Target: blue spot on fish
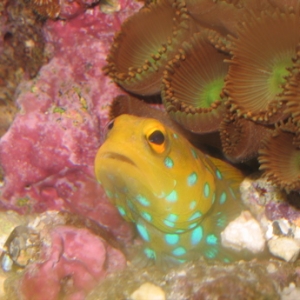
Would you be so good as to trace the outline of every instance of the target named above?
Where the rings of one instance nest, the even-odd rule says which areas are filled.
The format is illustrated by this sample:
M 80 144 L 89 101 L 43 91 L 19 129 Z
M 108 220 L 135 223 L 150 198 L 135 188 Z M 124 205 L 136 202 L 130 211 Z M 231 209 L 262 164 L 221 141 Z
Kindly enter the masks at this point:
M 191 151 L 194 158 L 197 159 L 198 157 L 196 150 L 192 148 Z
M 205 256 L 210 259 L 211 259 L 215 258 L 218 252 L 218 249 L 215 247 L 213 247 L 211 248 L 206 251 L 205 252 Z
M 112 192 L 110 190 L 106 189 L 105 188 L 105 192 L 108 198 L 112 198 L 113 196 Z
M 170 157 L 166 157 L 164 161 L 165 166 L 168 168 L 172 168 L 174 166 L 174 162 L 173 161 Z
M 168 226 L 169 227 L 174 227 L 175 226 L 174 222 L 168 221 L 169 220 L 164 220 L 164 224 Z
M 191 229 L 197 226 L 198 223 L 193 223 L 187 227 L 189 228 L 190 229 Z
M 194 210 L 196 206 L 197 203 L 194 199 L 190 204 L 189 208 L 192 210 Z
M 220 213 L 220 216 L 217 221 L 217 226 L 220 227 L 225 227 L 225 226 L 227 222 L 227 220 L 226 215 L 221 215 Z
M 229 187 L 229 190 L 233 198 L 236 199 L 236 196 L 231 187 Z
M 121 216 L 125 216 L 126 214 L 126 212 L 124 208 L 120 206 L 117 206 L 117 208 Z
M 176 256 L 180 256 L 186 254 L 186 252 L 185 248 L 181 247 L 179 247 L 175 249 L 171 252 Z
M 215 192 L 212 197 L 212 201 L 211 199 L 212 204 L 214 204 L 216 196 Z
M 199 226 L 193 230 L 191 236 L 191 241 L 192 245 L 196 245 L 202 240 L 203 234 L 203 230 L 201 226 Z
M 194 172 L 190 174 L 187 179 L 188 186 L 192 186 L 196 184 L 198 177 L 198 176 L 196 172 Z
M 201 212 L 198 211 L 196 212 L 187 220 L 191 221 L 201 217 L 202 216 Z
M 178 215 L 171 213 L 173 214 L 169 214 L 166 219 L 167 220 L 171 222 L 176 222 L 177 218 L 178 220 Z
M 155 251 L 149 248 L 145 248 L 144 251 L 144 252 L 148 258 L 152 259 L 156 259 L 156 255 Z
M 177 197 L 177 193 L 174 189 L 170 194 L 165 197 L 166 200 L 170 202 L 176 202 L 178 198 Z
M 179 236 L 176 234 L 166 234 L 165 237 L 166 242 L 171 245 L 175 245 L 174 244 L 178 243 L 179 239 Z
M 208 197 L 210 192 L 210 188 L 208 183 L 205 183 L 204 186 L 204 196 L 207 198 Z
M 206 243 L 210 245 L 216 245 L 218 242 L 218 238 L 213 234 L 211 234 L 207 236 L 206 239 Z
M 128 200 L 126 202 L 128 207 L 133 211 L 135 211 L 134 205 L 133 204 L 130 199 L 126 199 Z
M 219 201 L 221 205 L 225 203 L 227 198 L 227 194 L 224 192 L 223 192 L 220 197 L 220 200 Z
M 149 235 L 147 230 L 146 227 L 141 224 L 137 224 L 137 228 L 142 238 L 146 241 L 150 241 Z
M 150 201 L 145 197 L 141 195 L 137 195 L 136 198 L 136 199 L 140 204 L 144 206 L 148 206 L 150 205 Z
M 222 179 L 222 175 L 220 171 L 217 169 L 216 171 L 216 175 L 218 179 Z
M 178 137 L 179 136 L 175 133 L 173 133 L 173 136 L 176 140 Z
M 150 222 L 152 221 L 152 216 L 148 213 L 146 212 L 142 212 L 142 216 L 145 217 L 143 218 Z

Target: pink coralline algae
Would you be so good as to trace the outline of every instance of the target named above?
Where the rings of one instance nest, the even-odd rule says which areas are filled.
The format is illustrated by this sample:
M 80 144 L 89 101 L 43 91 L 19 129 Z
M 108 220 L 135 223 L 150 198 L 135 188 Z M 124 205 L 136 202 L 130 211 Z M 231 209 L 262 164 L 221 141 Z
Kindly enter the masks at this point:
M 300 219 L 300 211 L 292 206 L 287 202 L 278 203 L 274 202 L 271 202 L 266 205 L 265 212 L 267 218 L 272 221 L 277 220 L 283 218 L 291 221 L 295 221 L 298 223 Z
M 122 0 L 119 4 L 119 11 L 112 14 L 104 14 L 98 6 L 91 8 L 67 21 L 59 21 L 48 20 L 43 27 L 47 56 L 51 58 L 48 64 L 44 65 L 34 79 L 22 82 L 18 87 L 16 104 L 20 110 L 9 130 L 0 140 L 0 161 L 4 176 L 1 192 L 0 207 L 4 210 L 12 209 L 22 213 L 40 213 L 47 210 L 66 211 L 77 214 L 94 221 L 123 245 L 132 240 L 133 236 L 132 227 L 120 217 L 115 207 L 109 203 L 102 188 L 96 181 L 94 174 L 94 157 L 104 137 L 106 125 L 108 121 L 108 107 L 114 96 L 124 93 L 104 75 L 102 71 L 107 53 L 115 31 L 119 29 L 121 22 L 142 5 Z M 125 267 L 125 257 L 99 237 L 91 235 L 87 230 L 70 227 L 59 227 L 51 231 L 51 244 L 45 253 L 46 257 L 43 263 L 31 263 L 26 267 L 21 289 L 22 295 L 27 299 L 58 299 L 62 292 L 61 282 L 66 280 L 66 286 L 71 289 L 63 299 L 84 299 L 86 292 L 109 272 Z
M 85 228 L 78 229 L 68 226 L 57 226 L 50 231 L 51 247 L 44 245 L 41 252 L 42 262 L 37 262 L 32 264 L 28 267 L 22 280 L 20 290 L 24 298 L 29 300 L 55 300 L 62 296 L 66 300 L 79 300 L 84 299 L 88 292 L 102 279 L 109 273 L 122 269 L 126 264 L 126 260 L 120 251 L 113 248 L 103 240 L 90 232 Z
M 23 82 L 19 87 L 19 96 L 17 101 L 20 111 L 9 130 L 0 141 L 0 161 L 5 174 L 4 185 L 1 190 L 1 206 L 5 209 L 13 209 L 23 212 L 40 212 L 47 209 L 66 210 L 79 213 L 95 220 L 122 238 L 128 239 L 131 235 L 127 225 L 119 216 L 115 209 L 106 199 L 102 189 L 94 178 L 93 164 L 96 151 L 100 145 L 107 121 L 107 108 L 113 97 L 122 92 L 103 75 L 102 68 L 105 63 L 105 58 L 114 33 L 119 27 L 122 21 L 141 5 L 122 1 L 120 5 L 120 11 L 113 14 L 104 14 L 98 6 L 87 10 L 82 14 L 66 22 L 48 20 L 44 28 L 44 33 L 47 51 L 53 56 L 49 63 L 42 67 L 37 77 L 31 81 Z

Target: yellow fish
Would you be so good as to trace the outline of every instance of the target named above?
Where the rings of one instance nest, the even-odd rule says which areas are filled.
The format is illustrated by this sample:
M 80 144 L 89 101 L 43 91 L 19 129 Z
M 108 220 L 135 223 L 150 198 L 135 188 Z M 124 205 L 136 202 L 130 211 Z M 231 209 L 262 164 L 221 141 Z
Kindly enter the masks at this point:
M 120 115 L 110 125 L 106 140 L 97 153 L 95 161 L 95 172 L 97 180 L 102 184 L 108 196 L 124 218 L 128 221 L 134 222 L 139 233 L 144 242 L 144 252 L 147 257 L 159 262 L 165 261 L 178 263 L 196 259 L 202 256 L 211 259 L 219 258 L 226 261 L 227 257 L 222 255 L 220 233 L 232 219 L 240 212 L 239 185 L 244 176 L 241 172 L 229 164 L 205 154 L 196 149 L 179 133 L 164 125 L 156 119 L 136 117 L 129 115 Z

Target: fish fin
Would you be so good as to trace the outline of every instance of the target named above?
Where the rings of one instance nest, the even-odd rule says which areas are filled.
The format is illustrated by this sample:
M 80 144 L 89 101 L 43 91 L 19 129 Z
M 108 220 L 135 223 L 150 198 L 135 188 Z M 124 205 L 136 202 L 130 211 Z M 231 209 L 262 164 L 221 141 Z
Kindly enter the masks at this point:
M 209 158 L 212 162 L 219 170 L 223 175 L 226 180 L 229 181 L 232 186 L 233 189 L 239 189 L 239 186 L 245 177 L 245 176 L 242 171 L 227 162 L 225 162 L 219 159 L 213 157 L 209 157 Z

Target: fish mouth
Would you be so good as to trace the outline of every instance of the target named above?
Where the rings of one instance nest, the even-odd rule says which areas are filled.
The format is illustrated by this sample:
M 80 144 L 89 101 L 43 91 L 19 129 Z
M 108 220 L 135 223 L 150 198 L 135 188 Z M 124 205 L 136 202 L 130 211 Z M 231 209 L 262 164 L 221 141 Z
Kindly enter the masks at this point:
M 131 165 L 136 166 L 136 165 L 132 160 L 125 156 L 117 153 L 111 152 L 109 152 L 104 154 L 103 153 L 102 158 L 106 158 L 115 160 L 130 164 Z

